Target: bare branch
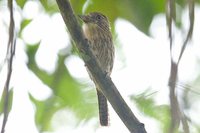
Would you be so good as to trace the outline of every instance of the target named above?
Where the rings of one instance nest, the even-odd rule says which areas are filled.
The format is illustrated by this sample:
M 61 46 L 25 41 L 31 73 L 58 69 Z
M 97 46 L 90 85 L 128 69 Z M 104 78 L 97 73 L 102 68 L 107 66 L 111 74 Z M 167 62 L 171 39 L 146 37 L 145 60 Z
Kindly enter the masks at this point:
M 7 48 L 7 58 L 8 58 L 7 62 L 8 66 L 7 79 L 4 87 L 3 94 L 5 95 L 4 104 L 4 109 L 3 111 L 4 115 L 1 131 L 1 133 L 4 133 L 5 132 L 5 128 L 8 117 L 9 111 L 9 86 L 12 73 L 12 67 L 13 59 L 15 52 L 15 48 L 16 40 L 14 34 L 14 29 L 15 25 L 14 25 L 13 8 L 13 2 L 12 0 L 8 0 L 8 5 L 10 12 L 10 19 L 9 34 L 9 38 Z
M 95 59 L 95 57 L 92 53 L 89 47 L 88 41 L 86 40 L 84 36 L 81 28 L 77 21 L 70 4 L 68 0 L 56 0 L 65 23 L 68 29 L 71 36 L 75 43 L 77 48 L 78 48 L 79 52 L 87 67 L 91 73 L 93 77 L 99 86 L 103 93 L 107 98 L 116 112 L 127 127 L 131 133 L 146 133 L 144 126 L 145 125 L 139 122 L 139 121 L 132 112 L 131 110 L 125 102 L 114 84 L 109 76 L 104 72 L 102 70 L 99 66 L 99 65 Z
M 169 131 L 169 133 L 174 133 L 178 126 L 179 126 L 180 122 L 180 110 L 178 101 L 175 91 L 177 79 L 178 67 L 176 63 L 171 59 L 171 68 L 169 80 L 169 87 L 170 95 L 169 93 L 170 99 L 170 105 L 171 109 L 170 107 L 171 115 L 171 123 L 170 123 L 171 125 Z
M 170 95 L 169 93 L 170 101 L 171 121 L 171 125 L 169 131 L 169 133 L 173 133 L 178 126 L 180 122 L 179 110 L 179 106 L 177 98 L 175 92 L 175 90 L 177 79 L 178 65 L 173 61 L 172 50 L 173 41 L 172 32 L 172 23 L 174 18 L 175 20 L 175 0 L 168 0 L 166 6 L 167 9 L 166 16 L 168 27 L 169 36 L 170 44 L 170 50 L 171 64 L 171 68 L 169 80 L 168 85 L 169 83 L 169 89 Z
M 169 35 L 170 41 L 171 66 L 171 70 L 169 80 L 170 97 L 171 115 L 171 126 L 169 131 L 170 133 L 174 133 L 178 127 L 181 121 L 182 123 L 183 129 L 185 133 L 189 133 L 189 128 L 186 117 L 185 117 L 184 113 L 180 108 L 180 107 L 175 91 L 176 86 L 178 78 L 178 66 L 184 52 L 187 44 L 192 35 L 194 23 L 194 0 L 188 0 L 189 6 L 189 13 L 190 23 L 190 27 L 188 31 L 187 36 L 184 42 L 177 62 L 175 62 L 173 61 L 172 52 L 172 45 L 173 41 L 172 34 L 172 21 L 174 17 L 173 13 L 175 10 L 175 1 L 173 0 L 168 0 L 167 7 L 167 11 L 166 16 L 168 24 Z
M 175 4 L 175 0 L 167 0 L 166 9 L 166 18 L 168 27 L 169 35 L 168 34 L 170 41 L 170 51 L 172 55 L 172 47 L 173 43 L 172 30 L 172 26 L 173 18 L 175 21 L 176 15 L 175 9 L 176 11 Z
M 181 49 L 181 50 L 178 60 L 177 64 L 179 64 L 180 61 L 185 50 L 186 46 L 188 43 L 188 42 L 192 36 L 194 24 L 194 0 L 188 0 L 189 12 L 190 26 L 185 40 Z

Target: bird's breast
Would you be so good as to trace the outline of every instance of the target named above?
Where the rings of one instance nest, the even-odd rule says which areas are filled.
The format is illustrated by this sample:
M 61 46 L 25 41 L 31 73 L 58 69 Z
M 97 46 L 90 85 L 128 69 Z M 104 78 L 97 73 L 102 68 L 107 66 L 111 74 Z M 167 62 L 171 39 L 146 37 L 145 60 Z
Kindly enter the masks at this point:
M 114 48 L 112 40 L 112 36 L 110 32 L 108 33 L 106 33 L 97 27 L 98 26 L 86 24 L 83 26 L 83 30 L 86 38 L 88 39 L 90 43 L 90 47 L 93 53 L 97 58 L 99 62 L 101 67 L 106 71 L 110 73 L 112 69 L 113 60 L 114 56 Z

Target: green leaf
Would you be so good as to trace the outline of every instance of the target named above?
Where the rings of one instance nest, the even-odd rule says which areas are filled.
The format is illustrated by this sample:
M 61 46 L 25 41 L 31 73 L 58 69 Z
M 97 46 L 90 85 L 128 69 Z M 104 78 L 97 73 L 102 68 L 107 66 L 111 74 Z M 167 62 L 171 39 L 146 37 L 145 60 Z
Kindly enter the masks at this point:
M 132 94 L 131 99 L 132 100 L 136 103 L 136 104 L 138 108 L 141 112 L 147 116 L 148 116 L 157 120 L 161 126 L 163 132 L 164 130 L 164 133 L 168 133 L 167 132 L 170 126 L 170 109 L 169 105 L 156 105 L 154 99 L 150 96 L 148 95 L 149 91 L 147 91 L 143 93 L 138 95 L 139 96 L 133 96 Z
M 83 119 L 83 118 L 94 116 L 94 104 L 87 102 L 88 96 L 88 94 L 86 94 L 91 92 L 83 92 L 83 91 L 86 86 L 86 85 L 80 83 L 70 75 L 70 74 L 64 63 L 64 62 L 67 57 L 62 55 L 58 55 L 59 59 L 58 57 L 57 67 L 54 73 L 52 74 L 53 78 L 51 85 L 49 87 L 51 88 L 55 95 L 62 99 L 67 107 L 71 108 L 76 114 L 79 118 Z M 89 112 L 91 113 L 88 113 Z
M 21 6 L 19 7 L 23 9 L 24 6 L 27 1 L 28 0 L 16 0 L 17 5 Z
M 32 23 L 32 19 L 23 19 L 21 23 L 19 34 L 19 37 L 21 37 L 21 34 L 24 28 L 29 24 L 30 24 L 31 21 Z
M 31 19 L 23 19 L 21 23 L 21 29 L 23 29 L 33 20 Z
M 34 104 L 36 108 L 35 118 L 35 122 L 39 130 L 42 131 L 52 130 L 51 125 L 51 120 L 53 116 L 55 113 L 56 112 L 63 107 L 62 101 L 57 97 L 53 96 L 50 97 L 46 100 L 42 101 L 40 101 L 36 99 L 30 94 L 29 95 L 30 100 L 34 103 Z
M 165 1 L 159 0 L 100 0 L 102 1 L 96 0 L 93 0 L 86 2 L 86 6 L 85 4 L 86 9 L 86 13 L 94 11 L 98 11 L 103 13 L 108 16 L 111 23 L 114 23 L 115 22 L 117 18 L 121 18 L 125 19 L 129 21 L 133 24 L 140 30 L 145 33 L 148 34 L 150 25 L 154 16 L 159 13 L 164 13 L 165 11 Z
M 47 13 L 52 14 L 56 12 L 58 12 L 58 8 L 55 0 L 40 0 L 39 2 L 41 3 Z
M 36 75 L 37 76 L 43 81 L 43 83 L 47 84 L 49 87 L 50 85 L 51 84 L 53 79 L 52 75 L 49 74 L 45 71 L 40 69 L 37 65 L 35 60 L 35 56 L 37 51 L 39 47 L 40 42 L 34 45 L 27 45 L 28 62 L 27 64 L 29 69 L 31 69 Z
M 88 120 L 88 119 L 97 115 L 97 101 L 95 95 L 95 89 L 92 91 L 85 90 L 85 89 L 87 85 L 81 83 L 72 77 L 67 68 L 65 65 L 65 61 L 69 56 L 68 52 L 66 55 L 60 54 L 58 55 L 58 59 L 56 68 L 54 72 L 50 74 L 40 69 L 37 65 L 35 60 L 35 56 L 39 46 L 39 43 L 35 45 L 28 45 L 27 47 L 28 61 L 28 68 L 33 72 L 34 72 L 37 77 L 52 90 L 53 94 L 47 99 L 43 101 L 39 101 L 33 98 L 30 93 L 30 98 L 36 107 L 36 123 L 38 128 L 42 131 L 50 130 L 51 126 L 50 122 L 52 117 L 55 112 L 61 109 L 66 108 L 73 110 L 73 111 L 79 120 Z M 45 113 L 48 111 L 50 113 Z
M 10 89 L 8 93 L 9 94 L 8 101 L 8 112 L 10 112 L 12 108 L 13 96 L 13 89 Z M 3 112 L 4 114 L 5 102 L 5 91 L 3 91 L 0 102 L 0 116 Z
M 81 14 L 82 14 L 83 11 L 81 10 L 85 7 L 83 7 L 85 3 L 87 0 L 71 0 L 70 2 L 74 11 L 76 12 L 74 13 Z

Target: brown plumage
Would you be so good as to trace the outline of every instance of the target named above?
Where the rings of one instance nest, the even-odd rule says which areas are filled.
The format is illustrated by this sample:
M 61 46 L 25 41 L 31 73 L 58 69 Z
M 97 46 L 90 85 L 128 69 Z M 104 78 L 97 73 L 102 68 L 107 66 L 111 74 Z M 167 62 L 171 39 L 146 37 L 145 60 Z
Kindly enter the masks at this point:
M 101 68 L 109 75 L 110 75 L 113 67 L 114 57 L 114 47 L 112 39 L 112 34 L 111 34 L 109 22 L 106 16 L 98 12 L 93 12 L 86 15 L 80 15 L 80 17 L 84 22 L 83 29 L 84 33 L 90 44 L 90 47 L 93 53 L 96 57 L 99 63 Z M 89 74 L 91 78 L 94 82 L 96 86 L 97 90 L 98 101 L 99 107 L 99 112 L 100 124 L 103 126 L 107 126 L 108 124 L 108 111 L 107 102 L 106 98 L 98 87 L 91 75 L 89 71 Z

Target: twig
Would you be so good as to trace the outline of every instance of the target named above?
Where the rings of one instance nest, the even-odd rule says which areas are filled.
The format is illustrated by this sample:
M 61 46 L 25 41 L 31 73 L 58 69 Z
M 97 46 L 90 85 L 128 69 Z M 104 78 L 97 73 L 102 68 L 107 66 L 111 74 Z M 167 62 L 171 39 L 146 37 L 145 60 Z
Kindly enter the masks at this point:
M 9 111 L 9 86 L 12 73 L 12 67 L 13 59 L 15 52 L 15 48 L 16 40 L 14 38 L 14 30 L 15 24 L 14 26 L 13 10 L 13 2 L 12 0 L 8 0 L 8 5 L 10 12 L 10 20 L 9 33 L 9 37 L 7 51 L 7 55 L 8 59 L 7 61 L 8 67 L 7 78 L 4 88 L 3 93 L 5 94 L 4 105 L 4 109 L 3 111 L 4 115 L 1 131 L 1 133 L 4 133 L 5 132 L 5 128 L 8 117 Z
M 56 0 L 61 13 L 65 23 L 69 31 L 69 32 L 77 47 L 81 56 L 92 75 L 92 76 L 100 87 L 103 93 L 107 98 L 116 112 L 124 123 L 131 133 L 146 133 L 144 126 L 145 125 L 139 122 L 139 121 L 132 112 L 131 110 L 125 102 L 114 84 L 109 76 L 107 76 L 105 72 L 103 72 L 96 60 L 89 47 L 89 43 L 85 38 L 82 31 L 80 26 L 78 23 L 70 4 L 68 0 Z
M 189 8 L 189 12 L 190 26 L 185 40 L 181 49 L 181 50 L 178 60 L 177 64 L 179 64 L 180 61 L 185 50 L 186 46 L 188 43 L 188 42 L 192 36 L 194 24 L 194 0 L 188 0 Z
M 167 0 L 166 9 L 167 7 L 166 13 L 166 17 L 168 28 L 169 34 L 168 34 L 170 41 L 170 51 L 171 53 L 173 43 L 172 30 L 172 25 L 173 19 L 177 18 L 176 17 L 175 6 L 175 0 Z
M 174 62 L 172 54 L 172 45 L 173 40 L 172 35 L 172 23 L 173 13 L 175 10 L 175 1 L 173 0 L 168 0 L 167 7 L 167 15 L 166 13 L 167 18 L 169 34 L 170 42 L 170 47 L 171 65 L 171 70 L 169 80 L 170 97 L 171 115 L 171 126 L 169 130 L 170 133 L 174 133 L 180 123 L 181 120 L 183 128 L 183 129 L 185 133 L 189 133 L 189 128 L 186 117 L 185 116 L 183 111 L 181 111 L 179 103 L 177 97 L 175 93 L 175 90 L 178 78 L 178 67 L 183 54 L 185 50 L 187 44 L 192 35 L 194 23 L 194 0 L 188 0 L 189 6 L 189 7 L 190 27 L 188 31 L 187 36 L 184 42 L 179 55 L 178 60 L 177 62 Z

